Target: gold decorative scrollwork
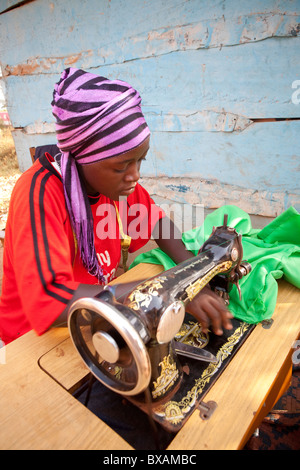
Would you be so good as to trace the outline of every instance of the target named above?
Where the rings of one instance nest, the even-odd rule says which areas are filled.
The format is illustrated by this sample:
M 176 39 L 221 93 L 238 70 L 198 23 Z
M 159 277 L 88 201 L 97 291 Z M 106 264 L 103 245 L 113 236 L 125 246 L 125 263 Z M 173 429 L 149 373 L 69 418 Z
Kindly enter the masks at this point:
M 190 410 L 195 406 L 197 399 L 204 389 L 205 385 L 209 383 L 212 377 L 218 370 L 221 366 L 224 360 L 229 356 L 230 356 L 234 347 L 240 340 L 244 334 L 248 329 L 250 325 L 246 323 L 242 323 L 227 340 L 227 341 L 219 350 L 216 355 L 217 359 L 217 364 L 210 363 L 206 369 L 202 373 L 200 378 L 195 380 L 194 386 L 187 392 L 180 402 L 171 401 L 157 408 L 154 412 L 160 419 L 164 419 L 175 425 L 179 424 L 185 417 Z
M 177 403 L 170 401 L 172 402 L 168 402 L 167 406 L 165 408 L 165 415 L 167 420 L 173 422 L 171 423 L 177 424 L 181 422 L 181 421 L 184 417 Z
M 225 272 L 229 270 L 232 265 L 232 261 L 226 261 L 222 263 L 218 265 L 217 265 L 206 274 L 202 277 L 197 280 L 186 288 L 186 292 L 189 300 L 192 300 L 208 283 L 213 277 L 221 272 Z
M 158 364 L 161 366 L 161 373 L 157 380 L 153 382 L 153 388 L 152 395 L 154 399 L 166 393 L 169 388 L 174 384 L 177 379 L 179 375 L 176 365 L 176 363 L 172 361 L 170 354 L 164 357 L 163 361 Z
M 147 281 L 138 286 L 132 292 L 129 297 L 130 303 L 127 305 L 134 310 L 138 310 L 142 307 L 147 308 L 150 304 L 153 296 L 158 296 L 159 294 L 158 290 L 163 289 L 163 284 L 167 277 L 161 276 L 155 279 Z
M 190 321 L 189 323 L 183 323 L 183 324 L 179 331 L 175 336 L 175 340 L 188 344 L 195 347 L 204 348 L 208 344 L 209 340 L 209 334 L 202 331 L 201 325 L 197 322 Z

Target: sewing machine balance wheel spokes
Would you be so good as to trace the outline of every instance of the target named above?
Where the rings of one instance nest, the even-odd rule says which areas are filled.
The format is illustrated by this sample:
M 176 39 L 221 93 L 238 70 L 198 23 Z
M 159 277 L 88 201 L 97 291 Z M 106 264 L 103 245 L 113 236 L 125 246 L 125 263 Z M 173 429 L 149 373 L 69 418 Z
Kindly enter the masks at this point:
M 151 366 L 149 356 L 145 344 L 149 339 L 148 332 L 141 320 L 137 317 L 133 318 L 134 314 L 125 306 L 116 308 L 113 304 L 108 302 L 106 296 L 111 294 L 103 292 L 104 301 L 99 298 L 82 298 L 75 301 L 69 313 L 68 324 L 71 338 L 76 349 L 84 362 L 96 378 L 106 386 L 112 390 L 123 395 L 136 395 L 142 392 L 148 387 L 151 376 Z

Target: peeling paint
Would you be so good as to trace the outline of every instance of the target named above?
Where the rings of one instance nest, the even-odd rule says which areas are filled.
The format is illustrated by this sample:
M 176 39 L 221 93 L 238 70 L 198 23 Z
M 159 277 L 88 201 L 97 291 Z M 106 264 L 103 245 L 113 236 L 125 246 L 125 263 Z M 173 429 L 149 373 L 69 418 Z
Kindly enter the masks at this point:
M 67 57 L 34 58 L 31 58 L 22 64 L 18 64 L 13 66 L 8 66 L 10 65 L 3 66 L 3 77 L 14 76 L 35 75 L 39 75 L 43 73 L 58 73 L 62 70 L 70 66 L 72 66 L 78 63 L 84 55 L 86 59 L 93 54 L 90 50 L 83 53 L 73 54 Z
M 236 115 L 231 113 L 210 111 L 196 112 L 189 115 L 167 114 L 162 113 L 154 114 L 145 110 L 144 113 L 146 120 L 152 132 L 235 132 L 233 131 L 240 132 L 244 130 L 254 122 L 246 117 Z M 27 134 L 34 134 L 55 132 L 55 123 L 37 121 L 22 128 L 23 132 Z
M 52 144 L 56 142 L 56 137 L 54 133 L 47 133 L 43 134 L 33 133 L 27 133 L 22 129 L 15 129 L 11 131 L 14 141 L 16 151 L 18 158 L 19 168 L 21 172 L 25 171 L 32 166 L 32 162 L 29 149 L 31 147 L 35 147 L 43 145 L 47 145 Z
M 300 211 L 299 195 L 296 193 L 289 193 L 286 191 L 274 191 L 270 198 L 270 192 L 258 190 L 253 188 L 245 188 L 230 184 L 224 184 L 217 180 L 209 180 L 189 178 L 168 178 L 160 177 L 159 179 L 155 178 L 141 178 L 141 182 L 153 198 L 156 196 L 172 201 L 184 204 L 201 205 L 209 209 L 215 209 L 226 204 L 236 205 L 248 213 L 262 215 L 269 217 L 275 217 L 279 215 L 291 205 Z M 187 189 L 184 191 L 178 191 L 182 187 Z
M 3 64 L 4 76 L 47 73 L 56 73 L 67 66 L 75 64 L 79 67 L 83 68 L 122 63 L 128 61 L 151 58 L 177 51 L 184 51 L 211 48 L 219 48 L 240 45 L 251 42 L 255 42 L 274 37 L 294 37 L 300 35 L 300 15 L 288 15 L 273 12 L 264 14 L 252 14 L 230 18 L 223 17 L 216 19 L 210 19 L 197 22 L 157 29 L 147 32 L 123 38 L 112 47 L 112 44 L 102 45 L 99 49 L 85 50 L 61 57 L 41 57 L 29 58 L 20 64 Z
M 180 185 L 179 185 L 170 184 L 166 185 L 166 188 L 177 193 L 187 193 L 190 189 L 190 187 L 189 186 L 180 184 Z
M 52 133 L 50 134 L 55 134 L 55 124 L 53 123 L 43 122 L 39 121 L 35 121 L 34 123 L 24 127 L 22 130 L 23 133 L 29 135 L 43 134 L 47 134 Z
M 244 130 L 254 122 L 250 119 L 243 116 L 239 116 L 233 113 L 212 111 L 213 110 L 207 110 L 191 113 L 187 110 L 186 114 L 162 113 L 164 112 L 156 113 L 149 111 L 145 105 L 144 111 L 148 124 L 152 131 L 163 132 L 204 132 L 208 131 L 213 132 L 240 132 Z

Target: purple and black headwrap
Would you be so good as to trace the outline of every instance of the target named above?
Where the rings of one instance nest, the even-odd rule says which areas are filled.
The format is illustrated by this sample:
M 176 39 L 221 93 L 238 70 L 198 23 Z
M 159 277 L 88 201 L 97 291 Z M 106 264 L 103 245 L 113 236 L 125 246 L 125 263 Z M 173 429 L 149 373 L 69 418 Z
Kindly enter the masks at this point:
M 140 107 L 141 99 L 138 92 L 125 82 L 118 80 L 112 80 L 74 68 L 68 68 L 62 74 L 60 80 L 55 86 L 53 94 L 52 111 L 56 121 L 56 130 L 58 146 L 62 154 L 61 159 L 61 170 L 66 202 L 72 225 L 77 241 L 83 263 L 89 273 L 97 277 L 100 281 L 104 281 L 102 270 L 98 262 L 94 245 L 93 222 L 91 210 L 87 195 L 77 170 L 77 165 L 83 165 L 97 162 L 103 159 L 123 154 L 142 144 L 150 133 Z

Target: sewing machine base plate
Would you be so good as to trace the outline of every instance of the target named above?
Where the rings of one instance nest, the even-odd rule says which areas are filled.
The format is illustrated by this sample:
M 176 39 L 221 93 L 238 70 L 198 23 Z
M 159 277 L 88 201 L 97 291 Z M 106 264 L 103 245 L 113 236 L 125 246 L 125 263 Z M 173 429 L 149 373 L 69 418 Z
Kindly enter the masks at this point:
M 230 330 L 224 330 L 223 336 L 218 336 L 210 332 L 206 335 L 202 332 L 201 328 L 190 315 L 186 315 L 185 321 L 177 337 L 185 336 L 189 329 L 193 329 L 193 333 L 189 335 L 185 341 L 197 347 L 205 347 L 205 349 L 215 355 L 217 359 L 217 363 L 210 363 L 181 356 L 179 359 L 181 363 L 183 371 L 183 375 L 179 385 L 176 391 L 169 394 L 165 390 L 165 398 L 157 401 L 153 400 L 150 405 L 143 396 L 137 398 L 130 398 L 130 401 L 141 408 L 145 413 L 150 413 L 150 408 L 153 419 L 157 422 L 165 429 L 171 432 L 177 432 L 184 424 L 189 417 L 199 405 L 208 391 L 254 328 L 255 326 L 240 321 L 236 319 L 232 320 L 233 328 Z M 171 374 L 167 366 L 162 365 L 163 372 L 167 377 Z

